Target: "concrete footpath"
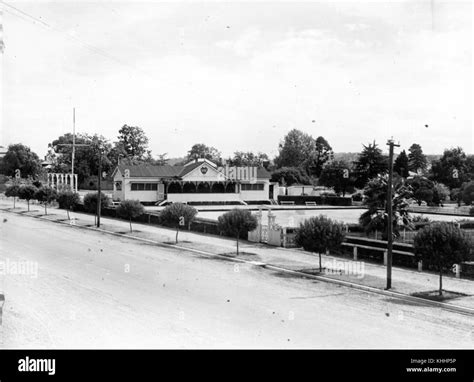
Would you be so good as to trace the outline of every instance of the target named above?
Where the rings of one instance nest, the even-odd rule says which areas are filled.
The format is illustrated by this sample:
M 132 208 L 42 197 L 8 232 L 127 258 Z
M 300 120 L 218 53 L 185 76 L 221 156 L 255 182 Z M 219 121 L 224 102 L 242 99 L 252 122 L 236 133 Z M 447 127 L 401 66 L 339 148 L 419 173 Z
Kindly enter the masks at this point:
M 245 241 L 240 242 L 240 253 L 238 258 L 235 253 L 236 247 L 235 240 L 228 238 L 185 231 L 180 231 L 178 247 L 195 251 L 202 251 L 203 254 L 216 255 L 228 260 L 251 262 L 277 272 L 290 272 L 295 276 L 306 276 L 330 282 L 334 282 L 370 292 L 385 294 L 389 296 L 408 299 L 411 303 L 425 303 L 444 307 L 450 310 L 474 314 L 474 281 L 456 278 L 449 275 L 443 275 L 443 290 L 459 294 L 460 296 L 444 300 L 443 305 L 414 297 L 412 294 L 438 290 L 439 275 L 429 272 L 419 272 L 415 270 L 397 267 L 393 267 L 392 280 L 392 288 L 389 292 L 384 290 L 386 283 L 386 267 L 382 265 L 332 256 L 322 255 L 322 264 L 325 270 L 319 274 L 319 256 L 302 250 L 281 248 Z M 174 245 L 175 230 L 162 227 L 133 223 L 133 232 L 129 232 L 129 222 L 122 220 L 101 217 L 101 230 L 116 234 L 145 240 L 162 245 Z M 68 220 L 66 211 L 52 208 L 48 210 L 48 215 L 44 215 L 44 208 L 37 205 L 30 206 L 30 213 L 26 209 L 26 203 L 18 202 L 13 210 L 11 201 L 0 200 L 0 209 L 34 217 L 95 230 L 95 216 L 71 211 L 71 220 Z

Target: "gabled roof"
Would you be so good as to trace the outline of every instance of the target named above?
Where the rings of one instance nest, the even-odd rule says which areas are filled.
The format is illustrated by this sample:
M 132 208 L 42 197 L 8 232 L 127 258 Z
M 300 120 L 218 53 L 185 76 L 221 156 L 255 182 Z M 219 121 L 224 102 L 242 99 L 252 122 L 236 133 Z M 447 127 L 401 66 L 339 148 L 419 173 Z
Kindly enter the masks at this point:
M 183 166 L 175 166 L 165 165 L 161 166 L 145 165 L 122 165 L 118 166 L 118 170 L 120 171 L 123 176 L 124 170 L 127 169 L 130 171 L 130 177 L 159 177 L 163 178 L 170 177 L 178 177 L 183 169 Z
M 204 158 L 197 158 L 195 159 L 190 161 L 183 165 L 185 166 L 185 167 L 196 163 L 207 164 L 215 168 L 219 167 L 217 165 L 217 164 L 208 159 Z
M 178 166 L 183 168 L 179 175 L 181 177 L 189 173 L 193 170 L 199 167 L 204 164 L 207 164 L 204 162 L 192 162 L 194 163 L 189 163 L 184 166 Z
M 140 164 L 142 165 L 119 165 L 114 171 L 112 176 L 115 176 L 117 169 L 123 176 L 125 168 L 130 171 L 130 177 L 137 178 L 147 178 L 151 177 L 164 178 L 180 178 L 184 176 L 202 165 L 207 164 L 204 162 L 197 162 L 193 163 L 190 163 L 185 166 L 175 166 L 167 165 L 159 166 Z M 269 172 L 264 168 L 257 168 L 257 179 L 270 179 L 271 177 Z
M 270 173 L 264 168 L 262 167 L 257 169 L 257 179 L 270 179 L 271 177 Z

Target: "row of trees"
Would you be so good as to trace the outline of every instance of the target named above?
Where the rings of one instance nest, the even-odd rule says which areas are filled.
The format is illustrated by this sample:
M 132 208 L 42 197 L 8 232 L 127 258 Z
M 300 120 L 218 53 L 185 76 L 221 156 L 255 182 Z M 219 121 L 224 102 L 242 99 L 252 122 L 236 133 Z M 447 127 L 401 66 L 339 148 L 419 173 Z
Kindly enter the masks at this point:
M 294 128 L 285 135 L 279 146 L 279 153 L 272 163 L 266 154 L 236 151 L 233 157 L 229 157 L 226 162 L 235 166 L 250 165 L 264 166 L 271 171 L 271 180 L 287 186 L 295 184 L 316 184 L 333 188 L 336 193 L 340 194 L 353 193 L 355 189 L 363 189 L 370 180 L 388 171 L 388 158 L 375 141 L 363 146 L 362 150 L 354 160 L 334 159 L 334 153 L 329 143 L 324 137 L 320 136 L 315 139 L 310 135 Z M 414 187 L 420 189 L 417 193 L 417 201 L 425 201 L 429 203 L 440 204 L 448 197 L 453 189 L 459 191 L 463 184 L 474 179 L 474 156 L 465 154 L 461 148 L 446 149 L 441 157 L 429 159 L 423 152 L 421 145 L 414 143 L 409 147 L 408 153 L 403 149 L 394 161 L 394 171 L 404 179 L 415 176 Z M 203 144 L 195 144 L 191 149 L 182 163 L 197 157 L 202 157 L 220 164 L 224 163 L 221 154 L 216 148 L 207 146 Z M 418 187 L 418 183 L 422 183 L 422 187 Z M 427 178 L 426 182 L 421 178 Z
M 439 275 L 439 295 L 443 295 L 442 277 L 444 272 L 451 270 L 454 264 L 459 264 L 464 261 L 470 260 L 473 254 L 473 244 L 469 236 L 462 230 L 453 223 L 438 222 L 426 226 L 418 231 L 414 239 L 414 249 L 416 260 L 421 260 L 426 265 L 432 267 L 438 271 Z M 302 247 L 308 251 L 314 252 L 319 254 L 319 267 L 322 272 L 321 254 L 330 251 L 336 252 L 341 250 L 345 235 L 343 224 L 328 218 L 322 215 L 317 217 L 313 217 L 302 222 L 296 231 L 295 241 L 297 245 Z
M 264 167 L 272 172 L 272 180 L 288 186 L 294 184 L 316 184 L 333 188 L 336 193 L 344 195 L 365 187 L 377 175 L 387 173 L 389 160 L 375 141 L 363 146 L 362 150 L 356 157 L 349 159 L 336 159 L 332 147 L 322 135 L 315 138 L 299 129 L 292 129 L 283 138 L 278 147 L 278 154 L 272 161 L 267 154 L 241 151 L 234 152 L 233 156 L 224 159 L 219 150 L 214 147 L 201 143 L 194 144 L 183 159 L 174 165 L 181 165 L 195 158 L 205 158 L 213 161 L 219 165 L 226 163 L 232 166 L 257 166 Z M 149 140 L 143 129 L 137 126 L 123 125 L 118 131 L 117 140 L 113 143 L 101 135 L 77 134 L 75 140 L 77 145 L 75 153 L 75 172 L 78 176 L 80 185 L 98 174 L 98 154 L 102 152 L 102 170 L 109 174 L 119 163 L 160 165 L 167 164 L 169 160 L 166 153 L 153 157 L 148 147 Z M 407 149 L 400 152 L 394 163 L 394 171 L 404 178 L 415 175 L 424 177 L 433 183 L 428 185 L 423 180 L 419 200 L 439 204 L 437 194 L 444 195 L 447 187 L 451 192 L 458 193 L 465 183 L 474 180 L 474 155 L 468 155 L 460 148 L 446 149 L 440 158 L 429 158 L 418 143 L 414 143 Z M 9 145 L 7 153 L 0 162 L 0 173 L 10 176 L 14 175 L 16 169 L 20 169 L 22 177 L 38 178 L 42 171 L 41 162 L 37 155 L 27 147 L 21 144 Z M 63 173 L 71 171 L 72 148 L 73 136 L 69 133 L 61 136 L 51 142 L 48 155 L 53 164 L 51 171 Z
M 415 255 L 426 264 L 435 267 L 439 272 L 439 294 L 442 295 L 442 274 L 455 264 L 468 260 L 472 256 L 473 244 L 468 236 L 453 223 L 433 223 L 419 230 L 414 240 Z M 344 225 L 321 215 L 305 220 L 296 231 L 295 243 L 307 250 L 319 253 L 319 267 L 322 271 L 321 253 L 339 250 L 345 236 Z M 68 191 L 58 193 L 48 186 L 13 183 L 7 187 L 6 195 L 28 200 L 28 209 L 30 200 L 35 199 L 43 203 L 47 214 L 46 205 L 57 200 L 60 208 L 67 208 L 69 217 L 69 210 L 79 203 L 79 194 Z M 368 210 L 361 216 L 360 221 L 367 231 L 376 229 L 386 233 L 387 215 L 381 207 L 385 204 L 387 188 L 387 176 L 379 176 L 369 181 L 366 190 L 368 201 Z M 237 253 L 239 255 L 239 239 L 245 237 L 248 232 L 257 228 L 257 220 L 248 210 L 234 209 L 218 217 L 218 227 L 221 232 L 236 237 Z M 394 214 L 393 218 L 394 234 L 398 235 L 399 226 L 411 227 L 411 220 L 407 211 L 408 201 L 413 195 L 412 187 L 402 182 L 400 177 L 395 180 L 393 202 Z M 189 226 L 197 214 L 197 210 L 190 206 L 179 203 L 173 203 L 165 208 L 160 215 L 160 221 L 176 228 L 175 242 L 178 243 L 178 236 L 181 229 Z M 128 220 L 132 232 L 132 219 L 144 214 L 144 209 L 140 202 L 135 200 L 123 200 L 117 208 L 117 215 Z M 98 196 L 96 192 L 84 196 L 84 209 L 89 212 L 96 212 Z M 101 199 L 103 207 L 108 205 L 108 198 L 102 194 Z
M 161 154 L 155 159 L 148 148 L 148 139 L 144 131 L 140 127 L 125 125 L 118 130 L 117 142 L 112 143 L 106 138 L 100 135 L 91 135 L 83 133 L 75 134 L 75 154 L 74 171 L 78 176 L 79 185 L 89 178 L 97 176 L 98 172 L 99 155 L 102 155 L 102 170 L 109 174 L 120 161 L 131 164 L 145 163 L 161 165 L 167 163 L 166 154 Z M 21 176 L 25 178 L 29 177 L 36 179 L 41 176 L 43 172 L 42 162 L 36 153 L 32 152 L 30 148 L 22 144 L 13 144 L 8 147 L 6 154 L 0 162 L 0 173 L 9 176 L 14 176 L 17 169 L 21 171 Z M 66 173 L 71 171 L 73 134 L 67 133 L 52 141 L 49 146 L 47 157 L 48 161 L 52 162 L 51 172 Z
M 60 208 L 64 208 L 68 210 L 68 219 L 69 217 L 69 210 L 73 209 L 76 205 L 80 203 L 80 199 L 79 194 L 65 190 L 59 192 L 55 189 L 46 185 L 42 185 L 39 181 L 22 183 L 15 181 L 6 187 L 5 195 L 8 197 L 13 197 L 13 205 L 16 209 L 16 198 L 22 199 L 27 201 L 27 207 L 30 212 L 30 201 L 35 200 L 44 206 L 45 210 L 45 215 L 47 215 L 47 206 L 55 202 L 58 202 Z
M 394 171 L 404 181 L 413 188 L 413 199 L 420 204 L 425 201 L 428 205 L 441 205 L 449 198 L 469 205 L 473 199 L 469 196 L 472 191 L 470 184 L 474 179 L 474 156 L 465 154 L 461 148 L 447 149 L 439 159 L 434 159 L 429 168 L 427 158 L 418 144 L 414 144 L 410 147 L 408 156 L 403 149 L 394 162 Z M 375 142 L 364 147 L 357 160 L 350 164 L 344 161 L 331 161 L 324 167 L 319 180 L 319 184 L 331 187 L 338 193 L 353 192 L 355 188 L 364 188 L 373 179 L 388 172 L 388 160 Z
M 57 190 L 49 186 L 37 185 L 31 183 L 21 184 L 16 182 L 6 187 L 5 195 L 8 197 L 13 197 L 14 208 L 16 208 L 16 198 L 22 199 L 27 201 L 28 211 L 30 211 L 30 200 L 37 200 L 40 204 L 44 205 L 45 211 L 45 215 L 47 215 L 47 206 L 57 202 L 60 208 L 67 209 L 68 219 L 70 219 L 69 211 L 73 210 L 75 207 L 81 203 L 79 194 L 68 190 L 58 192 Z M 137 200 L 126 200 L 121 202 L 117 209 L 117 215 L 130 220 L 130 231 L 132 231 L 131 219 L 142 215 L 145 211 L 143 205 Z M 88 193 L 84 198 L 83 203 L 85 212 L 97 213 L 97 203 L 99 197 L 97 193 Z M 105 194 L 101 193 L 100 196 L 102 210 L 110 205 L 110 200 Z
M 26 200 L 28 204 L 28 211 L 30 211 L 30 200 L 38 200 L 45 208 L 45 214 L 47 214 L 47 205 L 57 201 L 60 208 L 66 209 L 70 220 L 69 211 L 74 209 L 80 202 L 79 194 L 69 191 L 62 191 L 58 193 L 55 189 L 47 186 L 36 186 L 32 184 L 19 184 L 15 183 L 8 186 L 5 195 L 13 198 L 15 208 L 15 199 L 18 198 Z M 235 209 L 220 216 L 218 220 L 218 226 L 220 231 L 228 235 L 235 237 L 237 242 L 237 255 L 239 252 L 239 239 L 245 237 L 247 233 L 257 227 L 257 219 L 247 210 Z M 176 228 L 176 233 L 175 242 L 178 243 L 178 236 L 181 229 L 189 226 L 197 214 L 197 210 L 189 205 L 178 203 L 172 203 L 165 208 L 160 214 L 160 221 L 165 224 L 170 225 Z M 143 215 L 145 212 L 143 205 L 137 200 L 123 200 L 116 209 L 117 216 L 129 220 L 130 228 L 130 232 L 132 232 L 132 219 Z M 97 193 L 89 193 L 84 196 L 83 203 L 85 212 L 96 213 L 98 200 L 99 197 Z M 110 200 L 105 194 L 101 193 L 100 197 L 102 210 L 110 205 Z

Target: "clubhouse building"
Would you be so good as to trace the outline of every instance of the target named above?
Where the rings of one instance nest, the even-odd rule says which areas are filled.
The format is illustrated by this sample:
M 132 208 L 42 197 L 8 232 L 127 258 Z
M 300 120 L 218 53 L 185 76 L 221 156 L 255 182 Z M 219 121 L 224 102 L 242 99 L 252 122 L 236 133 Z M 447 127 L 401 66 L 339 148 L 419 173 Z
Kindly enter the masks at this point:
M 191 161 L 183 166 L 175 166 L 165 165 L 161 166 L 143 165 L 118 165 L 112 175 L 114 183 L 113 194 L 114 202 L 128 199 L 137 200 L 145 204 L 163 205 L 175 202 L 194 204 L 271 204 L 277 199 L 278 191 L 278 184 L 270 182 L 270 174 L 266 169 L 254 167 L 218 167 L 215 163 L 203 158 Z

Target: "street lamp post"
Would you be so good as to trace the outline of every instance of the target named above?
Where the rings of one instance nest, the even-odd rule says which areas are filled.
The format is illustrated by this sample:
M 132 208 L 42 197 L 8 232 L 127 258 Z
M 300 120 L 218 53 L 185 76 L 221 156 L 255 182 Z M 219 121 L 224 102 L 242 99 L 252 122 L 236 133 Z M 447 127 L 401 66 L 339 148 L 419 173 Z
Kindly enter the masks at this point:
M 388 162 L 389 175 L 387 187 L 387 241 L 387 279 L 386 290 L 391 289 L 392 275 L 392 264 L 393 242 L 393 203 L 392 199 L 393 167 L 393 163 L 394 147 L 399 147 L 400 145 L 394 143 L 393 139 L 389 139 L 387 143 L 389 147 L 389 164 Z

